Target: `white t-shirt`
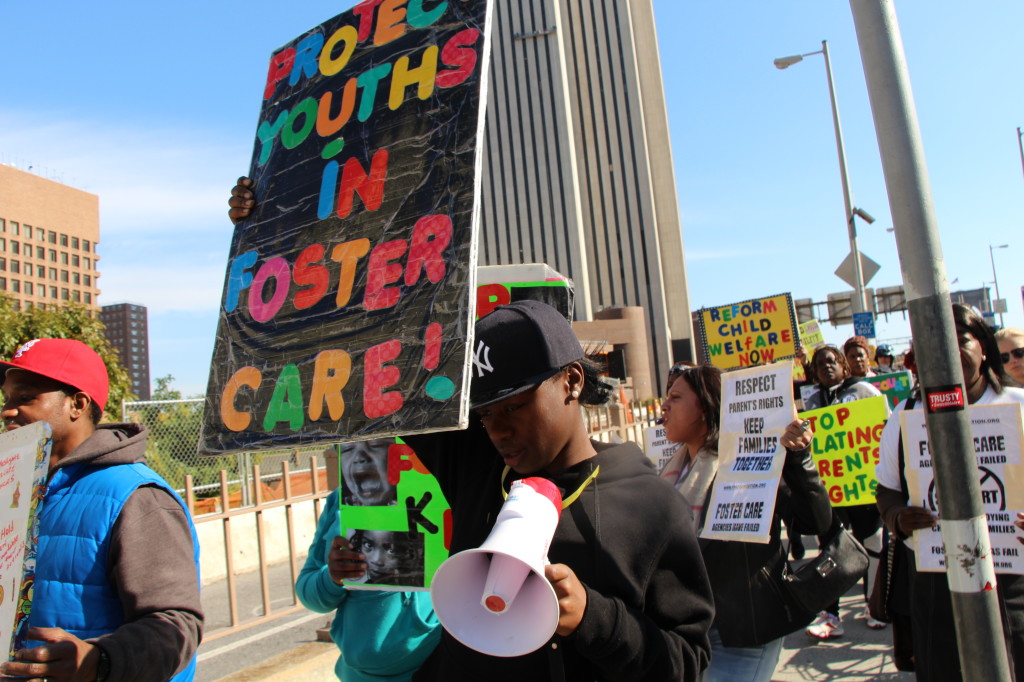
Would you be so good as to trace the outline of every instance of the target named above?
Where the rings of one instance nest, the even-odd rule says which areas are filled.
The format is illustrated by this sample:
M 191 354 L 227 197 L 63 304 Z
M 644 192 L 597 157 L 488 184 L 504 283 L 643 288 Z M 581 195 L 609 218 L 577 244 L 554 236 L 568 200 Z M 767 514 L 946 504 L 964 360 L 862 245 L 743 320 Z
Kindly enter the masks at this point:
M 906 401 L 902 401 L 894 409 L 890 418 L 883 430 L 880 440 L 879 461 L 876 467 L 876 477 L 879 484 L 889 489 L 897 491 L 901 489 L 898 465 L 898 450 L 900 435 L 900 419 L 899 414 L 905 407 Z M 1008 387 L 1004 388 L 1002 393 L 998 394 L 989 386 L 975 405 L 1018 403 L 1024 407 L 1024 389 Z M 913 409 L 923 409 L 923 404 L 919 400 Z

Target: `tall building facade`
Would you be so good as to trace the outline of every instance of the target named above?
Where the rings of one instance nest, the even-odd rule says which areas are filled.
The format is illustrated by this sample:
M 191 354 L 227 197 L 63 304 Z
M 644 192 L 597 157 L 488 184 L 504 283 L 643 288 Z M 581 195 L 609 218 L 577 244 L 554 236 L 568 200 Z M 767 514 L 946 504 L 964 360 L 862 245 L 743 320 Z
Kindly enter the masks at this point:
M 148 343 L 148 315 L 146 306 L 129 303 L 105 305 L 100 309 L 100 318 L 104 325 L 107 339 L 119 353 L 122 366 L 127 370 L 130 378 L 132 392 L 141 400 L 149 400 L 151 396 L 150 369 Z
M 74 302 L 96 310 L 100 291 L 98 284 L 99 196 L 0 163 L 0 291 L 11 295 L 22 308 L 59 306 Z
M 694 357 L 683 247 L 662 80 L 651 0 L 525 0 L 496 3 L 484 152 L 481 265 L 545 262 L 575 282 L 577 320 L 590 321 L 610 307 L 639 306 L 645 311 L 652 362 L 643 385 L 633 386 L 639 396 L 657 395 L 672 362 Z

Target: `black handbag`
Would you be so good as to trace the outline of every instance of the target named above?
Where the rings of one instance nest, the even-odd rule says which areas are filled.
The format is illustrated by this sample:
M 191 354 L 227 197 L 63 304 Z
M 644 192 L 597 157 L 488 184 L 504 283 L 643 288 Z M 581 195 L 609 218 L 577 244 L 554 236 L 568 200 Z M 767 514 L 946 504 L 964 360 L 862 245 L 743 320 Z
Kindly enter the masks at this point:
M 817 557 L 808 561 L 794 571 L 787 560 L 783 578 L 783 582 L 790 597 L 807 612 L 816 613 L 834 603 L 858 582 L 868 568 L 868 554 L 862 545 L 841 525 L 834 523 L 838 528 L 821 548 Z
M 885 561 L 879 562 L 873 584 L 871 593 L 868 599 L 868 609 L 871 617 L 882 622 L 889 623 L 893 622 L 892 601 L 898 558 L 897 550 L 900 543 L 898 539 L 890 536 Z

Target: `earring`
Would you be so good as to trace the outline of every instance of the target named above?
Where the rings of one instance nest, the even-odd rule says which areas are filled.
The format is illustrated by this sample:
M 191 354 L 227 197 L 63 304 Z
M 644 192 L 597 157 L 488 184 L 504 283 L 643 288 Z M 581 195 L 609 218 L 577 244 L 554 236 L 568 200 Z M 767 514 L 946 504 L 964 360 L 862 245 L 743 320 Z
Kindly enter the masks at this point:
M 571 393 L 572 398 L 576 399 L 577 398 L 579 397 L 579 391 L 575 390 Z

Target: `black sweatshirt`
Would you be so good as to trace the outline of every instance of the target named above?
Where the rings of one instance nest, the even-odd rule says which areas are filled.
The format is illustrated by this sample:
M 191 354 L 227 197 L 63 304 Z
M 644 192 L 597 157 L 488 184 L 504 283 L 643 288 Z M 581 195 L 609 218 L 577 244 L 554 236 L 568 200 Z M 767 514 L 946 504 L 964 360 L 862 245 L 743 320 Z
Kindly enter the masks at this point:
M 697 680 L 711 655 L 707 632 L 713 617 L 713 603 L 708 579 L 692 527 L 690 509 L 668 483 L 659 479 L 644 454 L 632 443 L 612 445 L 594 441 L 597 455 L 551 478 L 567 497 L 600 465 L 599 475 L 562 514 L 549 551 L 550 562 L 567 564 L 587 590 L 587 608 L 576 632 L 568 638 L 557 637 L 534 653 L 514 658 L 489 657 L 467 648 L 445 632 L 435 654 L 414 680 L 513 680 L 517 682 L 553 679 L 549 666 L 563 659 L 566 680 Z M 453 517 L 452 554 L 483 544 L 502 505 L 501 482 L 503 463 L 483 429 L 476 422 L 469 430 L 405 437 L 437 479 L 451 506 Z M 505 489 L 519 476 L 511 471 Z

